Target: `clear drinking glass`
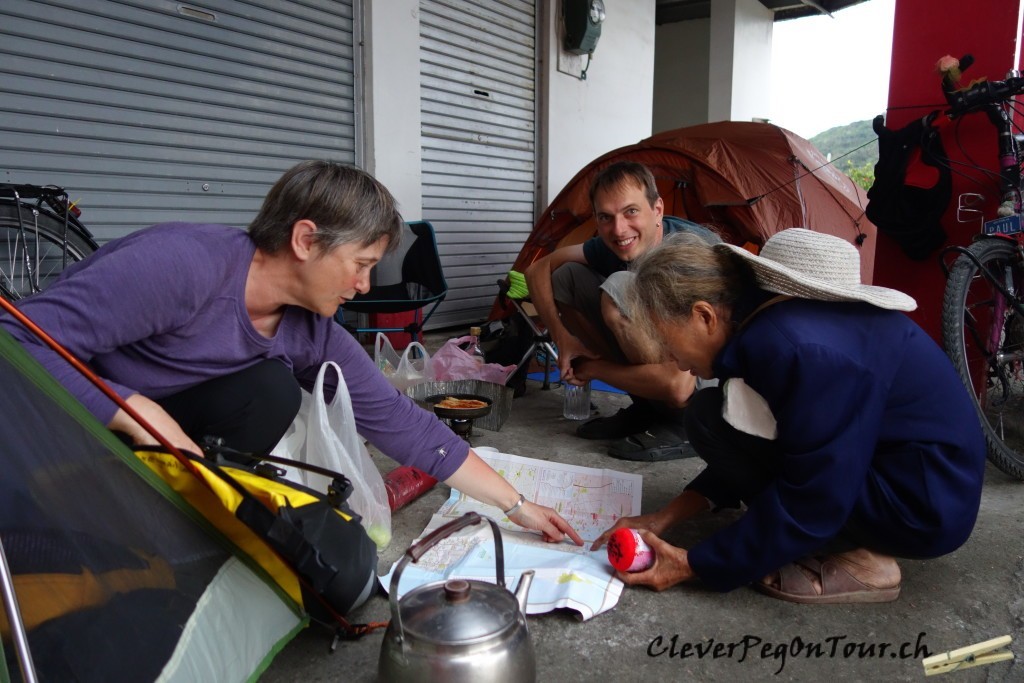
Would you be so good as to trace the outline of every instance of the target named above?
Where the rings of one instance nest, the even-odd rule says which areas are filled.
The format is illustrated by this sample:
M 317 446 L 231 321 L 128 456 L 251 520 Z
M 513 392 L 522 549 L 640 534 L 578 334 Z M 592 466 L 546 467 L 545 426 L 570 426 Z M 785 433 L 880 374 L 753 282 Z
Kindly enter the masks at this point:
M 584 420 L 590 418 L 591 389 L 591 385 L 589 381 L 582 385 L 577 385 L 566 383 L 563 384 L 564 397 L 563 408 L 563 415 L 566 419 L 575 420 Z

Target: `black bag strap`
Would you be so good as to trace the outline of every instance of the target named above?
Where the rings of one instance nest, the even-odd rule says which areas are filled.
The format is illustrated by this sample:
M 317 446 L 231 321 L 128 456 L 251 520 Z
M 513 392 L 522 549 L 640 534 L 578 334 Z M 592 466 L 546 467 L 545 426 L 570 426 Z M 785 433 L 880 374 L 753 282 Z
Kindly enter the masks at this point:
M 261 465 L 259 461 L 264 461 L 291 467 L 319 474 L 331 480 L 326 496 L 328 502 L 339 509 L 349 498 L 353 490 L 353 484 L 344 474 L 322 467 L 287 458 L 263 454 L 258 455 L 248 452 L 239 451 L 225 446 L 222 437 L 206 436 L 202 440 L 201 446 L 207 459 L 222 464 L 227 460 L 234 463 L 254 462 L 252 471 L 268 478 L 282 477 L 283 473 L 281 469 Z M 291 484 L 316 495 L 321 495 L 307 488 L 297 484 Z

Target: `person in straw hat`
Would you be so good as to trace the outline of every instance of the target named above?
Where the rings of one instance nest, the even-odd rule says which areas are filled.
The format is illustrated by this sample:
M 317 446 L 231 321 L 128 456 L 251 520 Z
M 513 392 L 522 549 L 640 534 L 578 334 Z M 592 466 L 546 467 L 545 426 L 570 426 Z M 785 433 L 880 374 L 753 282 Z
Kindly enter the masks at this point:
M 886 602 L 898 598 L 902 577 L 895 557 L 932 558 L 951 552 L 966 542 L 978 514 L 986 451 L 973 404 L 946 356 L 921 328 L 900 312 L 916 308 L 914 299 L 893 289 L 861 284 L 858 249 L 837 237 L 794 227 L 770 237 L 758 257 L 738 247 L 669 238 L 637 262 L 629 297 L 646 332 L 678 366 L 704 378 L 719 377 L 723 385 L 700 390 L 691 402 L 685 423 L 691 442 L 706 466 L 664 510 L 621 520 L 594 543 L 599 548 L 616 527 L 636 527 L 658 557 L 648 571 L 618 575 L 625 582 L 663 589 L 694 577 L 722 592 L 747 584 L 778 599 L 804 603 Z M 676 524 L 704 510 L 739 507 L 748 508 L 735 522 L 688 549 L 673 546 L 658 538 Z

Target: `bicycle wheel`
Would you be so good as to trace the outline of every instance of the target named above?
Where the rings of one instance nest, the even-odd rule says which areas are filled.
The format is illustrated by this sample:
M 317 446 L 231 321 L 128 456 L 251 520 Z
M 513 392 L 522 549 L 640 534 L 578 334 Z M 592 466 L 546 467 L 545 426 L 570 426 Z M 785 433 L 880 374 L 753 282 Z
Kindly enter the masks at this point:
M 82 260 L 96 249 L 95 243 L 90 236 L 74 223 L 68 223 L 66 233 L 67 243 L 64 242 L 65 226 L 64 220 L 45 208 L 38 208 L 30 203 L 0 202 L 0 295 L 12 302 L 44 289 L 58 276 L 68 264 Z M 19 210 L 21 219 L 19 226 Z
M 1002 471 L 1024 481 L 1024 342 L 1024 317 L 1013 305 L 1024 303 L 1024 268 L 1017 245 L 1010 239 L 992 238 L 973 243 L 968 250 L 974 258 L 961 254 L 951 270 L 944 296 L 942 321 L 944 346 L 962 380 L 974 398 L 987 443 L 989 460 Z M 993 284 L 993 280 L 999 284 L 1009 297 Z

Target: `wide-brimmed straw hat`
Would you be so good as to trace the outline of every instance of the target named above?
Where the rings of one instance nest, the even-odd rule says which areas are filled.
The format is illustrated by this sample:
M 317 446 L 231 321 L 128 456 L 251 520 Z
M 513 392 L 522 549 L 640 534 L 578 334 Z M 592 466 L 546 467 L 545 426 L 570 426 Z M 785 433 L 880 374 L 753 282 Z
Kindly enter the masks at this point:
M 767 240 L 757 256 L 740 247 L 727 244 L 714 245 L 716 249 L 727 249 L 742 257 L 750 266 L 760 287 L 767 291 L 801 298 L 826 301 L 861 301 L 886 309 L 909 311 L 916 309 L 917 301 L 902 292 L 889 288 L 862 284 L 860 277 L 860 255 L 856 247 L 839 237 L 801 228 L 792 228 L 778 232 Z

